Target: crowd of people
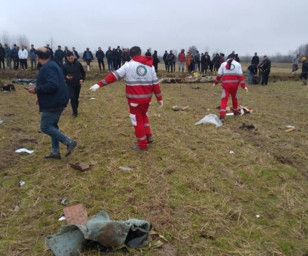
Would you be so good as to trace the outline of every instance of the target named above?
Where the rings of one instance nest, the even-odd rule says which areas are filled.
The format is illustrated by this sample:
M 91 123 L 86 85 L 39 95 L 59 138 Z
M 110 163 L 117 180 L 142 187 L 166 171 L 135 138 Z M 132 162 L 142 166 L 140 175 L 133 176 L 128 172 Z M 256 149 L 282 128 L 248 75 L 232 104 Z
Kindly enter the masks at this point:
M 189 50 L 186 54 L 183 48 L 179 54 L 175 55 L 172 49 L 168 53 L 167 49 L 161 57 L 165 67 L 165 71 L 170 72 L 176 72 L 176 62 L 178 65 L 178 72 L 186 72 L 190 73 L 194 72 L 205 73 L 211 72 L 217 73 L 220 66 L 226 59 L 224 53 L 213 53 L 212 58 L 208 52 L 200 53 L 197 49 Z M 17 46 L 15 43 L 11 49 L 8 44 L 4 44 L 4 48 L 0 42 L 0 68 L 17 69 L 21 68 L 23 70 L 28 69 L 28 58 L 30 61 L 32 71 L 38 67 L 37 62 L 34 45 L 32 43 L 29 52 L 26 45 Z M 99 70 L 105 70 L 105 61 L 106 59 L 108 71 L 116 70 L 127 62 L 131 60 L 129 52 L 129 48 L 125 48 L 121 49 L 121 47 L 113 48 L 109 46 L 105 53 L 100 46 L 94 54 L 88 47 L 82 54 L 82 59 L 86 64 L 87 71 L 90 71 L 91 64 L 95 56 L 97 61 Z M 256 52 L 251 60 L 251 64 L 247 67 L 247 78 L 248 84 L 256 84 L 267 85 L 269 76 L 271 69 L 271 60 L 265 55 L 262 62 Z M 74 59 L 77 60 L 81 57 L 74 46 L 70 51 L 66 45 L 63 50 L 60 44 L 54 52 L 47 43 L 46 48 L 51 52 L 51 58 L 62 68 L 64 64 L 68 62 L 67 57 L 69 53 L 73 53 Z M 300 77 L 305 85 L 306 82 L 305 78 L 307 73 L 305 66 L 305 61 L 302 60 L 298 54 L 292 61 L 292 73 L 294 74 L 298 69 L 301 60 L 304 68 Z M 150 48 L 145 52 L 145 56 L 152 56 L 154 69 L 158 72 L 158 64 L 160 61 L 156 49 L 152 54 Z M 235 60 L 240 63 L 240 58 L 233 50 L 232 54 L 235 56 Z

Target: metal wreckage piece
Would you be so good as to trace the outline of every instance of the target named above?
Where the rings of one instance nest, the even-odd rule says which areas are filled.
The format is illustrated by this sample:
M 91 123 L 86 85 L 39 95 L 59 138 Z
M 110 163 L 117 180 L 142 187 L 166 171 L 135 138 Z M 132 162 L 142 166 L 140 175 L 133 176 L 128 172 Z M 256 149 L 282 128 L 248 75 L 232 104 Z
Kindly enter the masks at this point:
M 90 219 L 85 225 L 77 224 L 72 224 L 61 227 L 61 231 L 59 233 L 46 237 L 46 242 L 49 248 L 51 249 L 55 256 L 77 256 L 85 247 L 88 243 L 97 243 L 102 248 L 108 249 L 109 251 L 120 246 L 126 246 L 132 248 L 136 248 L 148 245 L 150 236 L 151 224 L 147 221 L 135 219 L 129 219 L 125 221 L 111 221 L 106 211 L 101 211 Z

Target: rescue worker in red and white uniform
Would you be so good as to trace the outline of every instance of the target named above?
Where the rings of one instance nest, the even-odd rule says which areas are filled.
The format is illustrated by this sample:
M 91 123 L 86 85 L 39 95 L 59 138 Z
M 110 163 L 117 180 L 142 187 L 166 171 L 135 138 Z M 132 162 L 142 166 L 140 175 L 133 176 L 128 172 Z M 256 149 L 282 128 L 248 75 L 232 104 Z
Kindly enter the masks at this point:
M 138 144 L 130 148 L 134 149 L 147 150 L 147 144 L 153 142 L 149 121 L 147 114 L 153 91 L 155 95 L 159 106 L 163 106 L 162 96 L 158 80 L 153 63 L 153 58 L 150 56 L 141 56 L 141 51 L 140 47 L 136 46 L 130 49 L 130 55 L 132 59 L 117 70 L 109 73 L 105 78 L 90 88 L 91 91 L 95 91 L 99 88 L 125 77 L 126 87 L 126 96 L 129 106 L 131 121 L 134 127 Z
M 241 64 L 234 60 L 236 56 L 234 54 L 230 54 L 225 62 L 222 63 L 219 69 L 215 80 L 213 86 L 217 85 L 221 79 L 222 91 L 220 111 L 220 120 L 224 123 L 226 113 L 226 109 L 229 95 L 231 94 L 232 100 L 232 108 L 235 118 L 239 115 L 238 101 L 237 96 L 237 91 L 239 85 L 248 92 L 248 89 L 245 84 L 242 69 Z

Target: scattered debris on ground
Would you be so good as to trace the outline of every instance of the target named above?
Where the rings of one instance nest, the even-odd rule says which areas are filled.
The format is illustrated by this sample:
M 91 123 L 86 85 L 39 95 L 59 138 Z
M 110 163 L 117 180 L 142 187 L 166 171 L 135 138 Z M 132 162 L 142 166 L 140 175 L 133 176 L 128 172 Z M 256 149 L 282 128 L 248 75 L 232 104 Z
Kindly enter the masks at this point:
M 21 153 L 25 152 L 26 153 L 31 154 L 35 151 L 34 150 L 30 150 L 25 148 L 21 148 L 14 151 L 17 153 Z
M 295 130 L 295 126 L 289 125 L 288 125 L 284 128 L 286 128 L 285 132 L 287 133 Z
M 252 124 L 248 124 L 242 123 L 242 126 L 238 128 L 249 131 L 253 131 L 257 130 L 256 127 Z
M 33 84 L 33 85 L 36 84 L 36 79 L 14 79 L 13 78 L 12 83 L 21 84 L 23 85 L 26 84 L 28 85 Z
M 161 78 L 159 81 L 159 83 L 210 83 L 214 82 L 216 77 L 214 76 L 196 76 L 198 77 L 192 76 L 188 76 L 184 78 L 178 77 L 169 77 Z
M 87 211 L 83 205 L 79 204 L 74 206 L 63 208 L 65 219 L 69 225 L 61 226 L 61 231 L 57 234 L 46 237 L 46 242 L 49 248 L 51 249 L 55 256 L 62 256 L 77 255 L 86 248 L 98 248 L 102 251 L 111 251 L 121 249 L 122 247 L 131 248 L 135 248 L 149 246 L 151 238 L 150 233 L 152 226 L 149 222 L 143 220 L 133 219 L 129 219 L 125 221 L 116 221 L 110 220 L 107 212 L 103 211 L 100 212 L 88 220 Z M 161 247 L 162 241 L 156 243 L 157 247 Z M 159 239 L 164 237 L 158 235 Z M 65 220 L 62 217 L 58 220 Z
M 171 108 L 175 111 L 184 111 L 188 109 L 190 107 L 188 106 L 174 106 Z
M 123 171 L 130 171 L 135 170 L 133 168 L 124 166 L 120 166 L 119 169 Z
M 75 169 L 79 170 L 83 172 L 89 170 L 91 168 L 92 168 L 93 165 L 91 164 L 89 164 L 77 162 L 73 163 L 70 163 L 70 166 Z
M 222 126 L 222 122 L 221 122 L 216 114 L 209 114 L 205 116 L 202 119 L 195 123 L 195 125 L 198 125 L 206 123 L 210 123 L 216 125 L 216 127 L 218 127 Z
M 12 84 L 5 84 L 0 81 L 0 91 L 6 92 L 15 91 L 16 91 L 15 86 Z

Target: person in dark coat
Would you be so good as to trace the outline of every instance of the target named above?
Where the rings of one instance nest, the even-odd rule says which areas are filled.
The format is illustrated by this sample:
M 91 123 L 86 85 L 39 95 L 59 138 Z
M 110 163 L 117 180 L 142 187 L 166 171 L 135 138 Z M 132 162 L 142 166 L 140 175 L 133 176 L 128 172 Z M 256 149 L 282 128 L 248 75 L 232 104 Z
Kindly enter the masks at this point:
M 96 57 L 98 62 L 99 70 L 102 70 L 102 66 L 104 71 L 105 69 L 104 58 L 105 56 L 104 51 L 102 51 L 101 47 L 98 47 L 98 51 L 96 53 Z
M 163 58 L 165 65 L 165 70 L 168 71 L 168 53 L 166 50 L 163 56 Z
M 64 134 L 59 130 L 58 123 L 62 113 L 68 102 L 69 96 L 67 86 L 65 82 L 63 73 L 60 67 L 55 62 L 51 60 L 51 52 L 45 47 L 41 47 L 36 52 L 38 61 L 41 65 L 37 79 L 36 86 L 30 85 L 28 89 L 29 93 L 38 95 L 37 96 L 40 113 L 42 111 L 40 128 L 42 132 L 50 136 L 51 140 L 51 153 L 44 157 L 48 159 L 61 159 L 60 150 L 59 146 L 60 142 L 67 146 L 66 157 L 70 155 L 77 145 L 77 142 Z
M 123 48 L 122 57 L 122 65 L 123 65 L 127 62 L 131 60 L 131 58 L 129 52 L 129 48 L 125 48 L 124 50 Z
M 257 54 L 257 53 L 256 51 L 253 57 L 252 56 L 251 64 L 255 64 L 257 67 L 259 64 L 259 58 Z
M 59 45 L 57 50 L 55 52 L 55 56 L 54 54 L 55 59 L 54 59 L 57 64 L 62 68 L 63 66 L 63 62 L 64 54 L 63 50 L 62 50 L 60 45 Z
M 261 85 L 267 85 L 269 76 L 271 69 L 271 62 L 266 55 L 263 57 L 263 61 L 259 66 L 259 67 L 262 71 L 262 76 Z
M 112 49 L 111 51 L 111 47 L 109 45 L 107 52 L 106 50 L 106 55 L 108 67 L 108 71 L 111 72 L 113 69 L 113 60 L 114 56 L 112 55 L 114 55 Z
M 250 64 L 247 69 L 247 76 L 248 84 L 257 84 L 256 75 L 257 77 L 257 65 L 255 64 Z
M 113 68 L 118 69 L 121 67 L 121 63 L 122 51 L 120 48 L 120 46 L 117 46 L 117 49 L 115 51 L 115 56 L 114 54 L 115 60 L 115 67 Z
M 145 56 L 152 56 L 150 50 L 151 49 L 147 49 L 146 54 L 145 52 Z
M 168 63 L 168 72 L 175 72 L 174 65 L 173 63 L 175 62 L 175 56 L 172 50 L 171 49 L 167 57 Z
M 3 67 L 4 70 L 5 68 L 5 63 L 4 65 L 5 61 L 4 62 L 5 58 L 5 50 L 1 43 L 0 44 L 0 70 L 1 68 L 1 63 Z
M 220 57 L 218 53 L 216 53 L 216 54 L 212 61 L 213 65 L 214 71 L 218 71 L 218 70 L 220 66 Z
M 160 61 L 157 55 L 157 51 L 155 49 L 152 58 L 153 56 L 153 65 L 155 69 L 156 73 L 158 70 L 158 64 Z
M 87 65 L 87 71 L 90 71 L 90 64 L 93 59 L 94 59 L 93 56 L 92 52 L 88 49 L 90 48 L 86 48 L 86 51 L 84 51 L 83 58 L 84 62 L 85 61 Z
M 80 57 L 78 51 L 74 48 L 76 47 L 72 47 L 72 52 L 74 55 L 74 57 L 77 61 Z
M 86 76 L 84 69 L 79 61 L 76 60 L 72 52 L 69 52 L 67 56 L 67 63 L 64 64 L 63 69 L 64 76 L 66 80 L 68 87 L 70 97 L 71 105 L 73 112 L 73 117 L 77 117 L 78 116 L 79 96 L 81 88 Z

